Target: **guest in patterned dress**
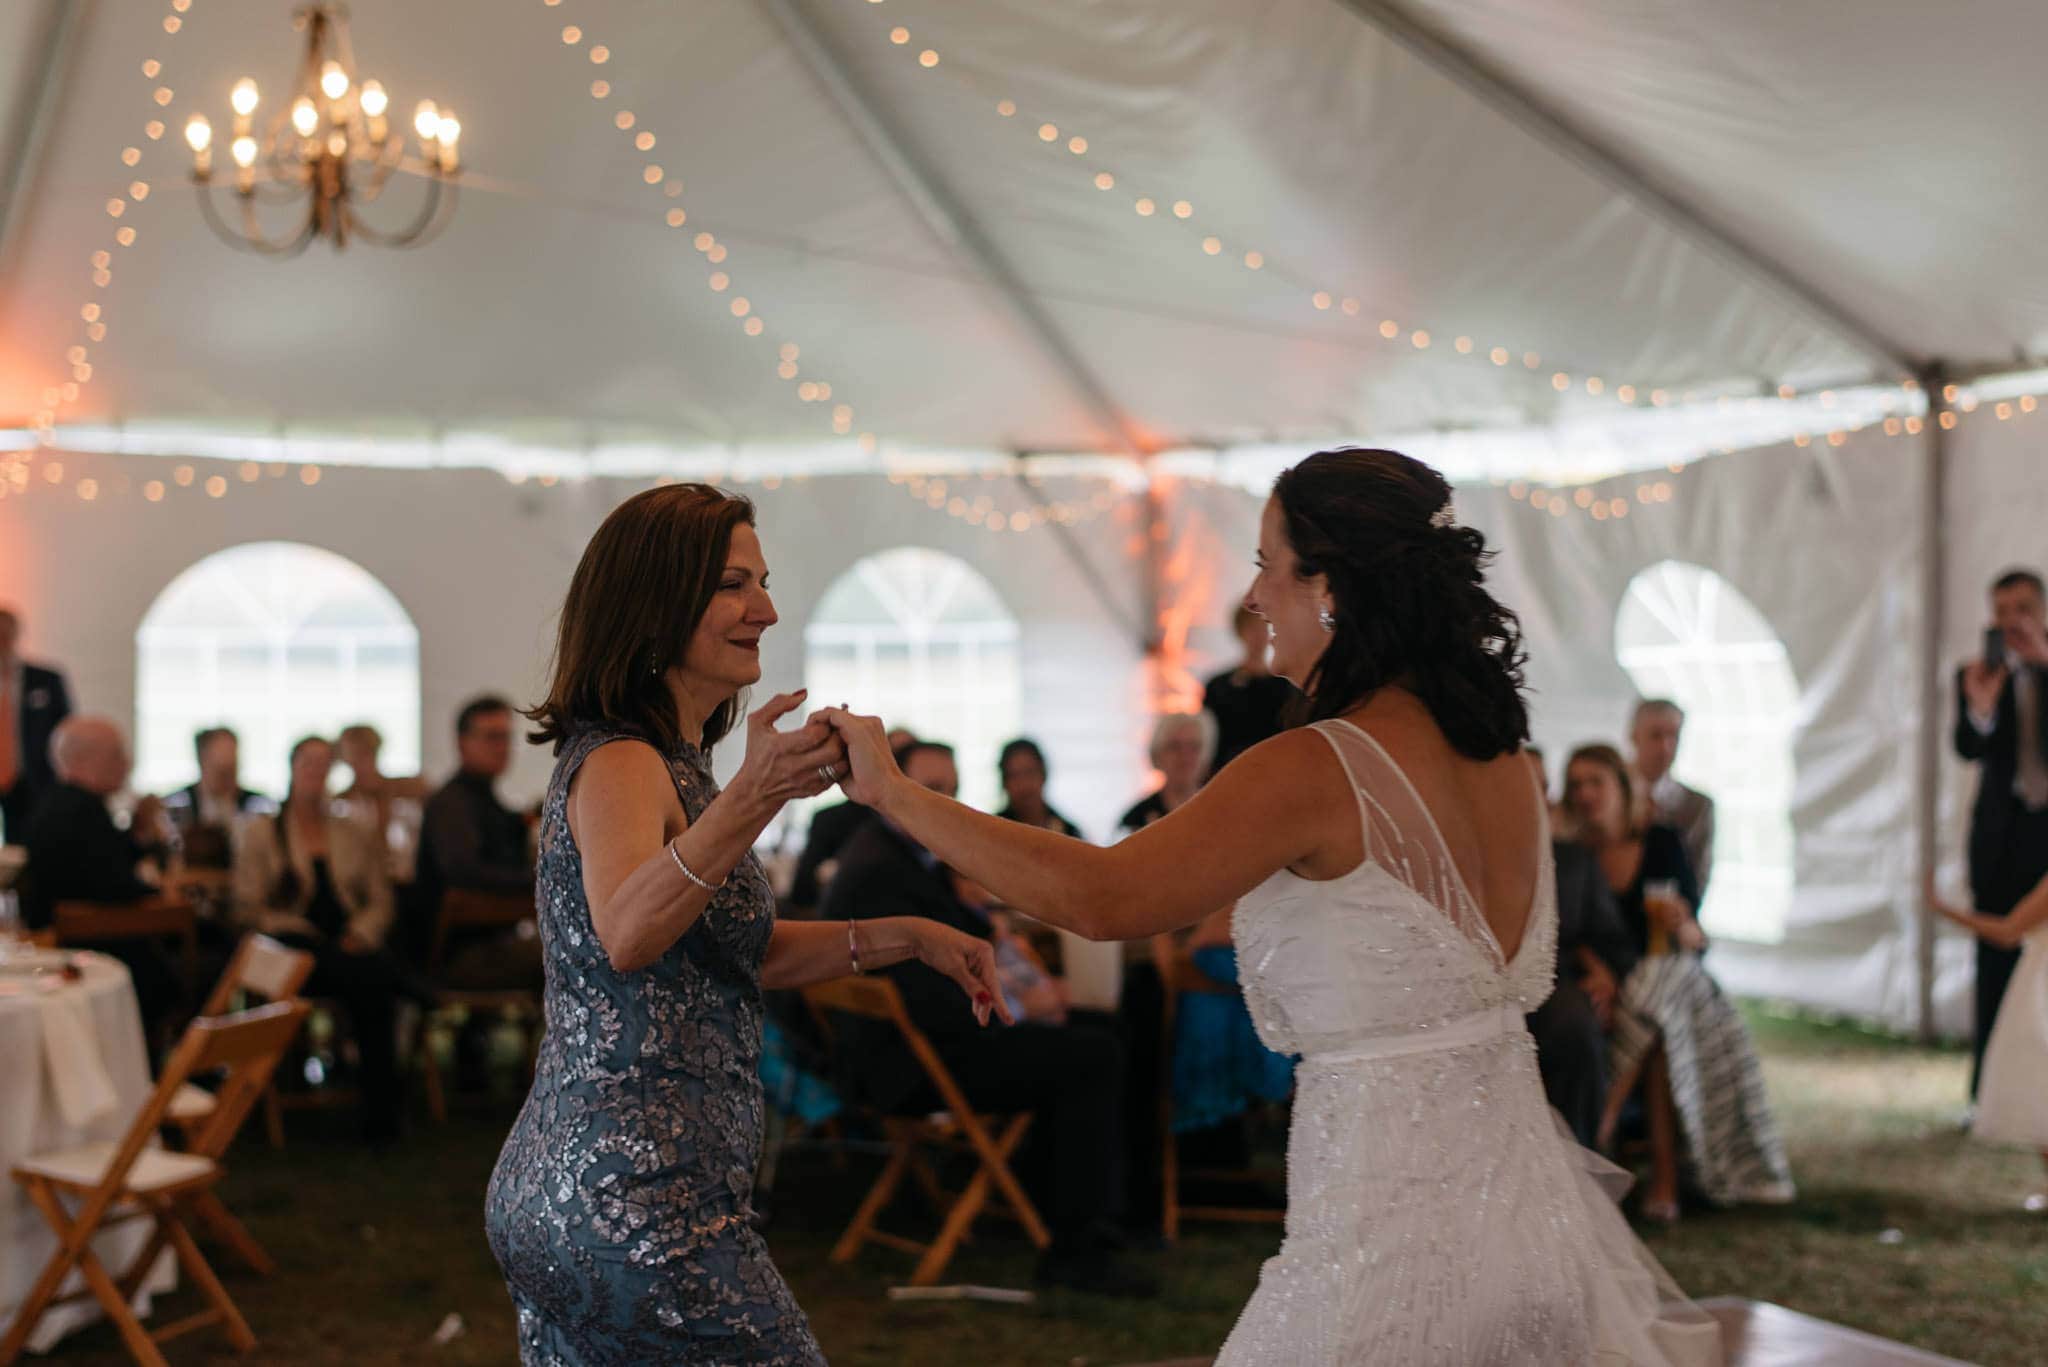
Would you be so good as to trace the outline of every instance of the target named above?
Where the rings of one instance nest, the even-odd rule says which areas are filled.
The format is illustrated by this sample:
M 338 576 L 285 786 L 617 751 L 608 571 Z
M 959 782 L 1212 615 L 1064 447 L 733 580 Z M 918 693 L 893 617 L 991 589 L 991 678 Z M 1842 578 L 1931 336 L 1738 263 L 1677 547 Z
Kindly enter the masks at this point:
M 821 1350 L 752 1223 L 752 1182 L 762 1133 L 762 993 L 918 958 L 968 992 L 981 1021 L 1001 1011 L 988 944 L 923 920 L 777 923 L 774 897 L 751 846 L 787 801 L 816 795 L 845 775 L 844 748 L 822 721 L 782 731 L 775 724 L 802 704 L 802 693 L 778 695 L 747 719 L 746 759 L 723 794 L 713 780 L 708 753 L 740 720 L 739 692 L 760 680 L 760 636 L 777 621 L 751 504 L 700 485 L 647 490 L 614 510 L 587 546 L 562 610 L 551 691 L 529 714 L 558 758 L 543 810 L 537 896 L 548 1022 L 532 1087 L 487 1189 L 486 1229 L 517 1310 L 520 1361 L 528 1367 L 608 1367 L 612 1364 L 822 1364 Z
M 1642 1084 L 1653 1153 L 1652 1176 L 1641 1203 L 1644 1215 L 1664 1223 L 1677 1219 L 1680 1176 L 1710 1204 L 1785 1203 L 1795 1195 L 1787 1158 L 1771 1109 L 1755 1047 L 1737 1009 L 1702 963 L 1708 940 L 1694 916 L 1700 895 L 1678 831 L 1646 820 L 1626 762 L 1611 745 L 1587 745 L 1572 752 L 1566 771 L 1567 809 L 1578 836 L 1596 855 L 1640 958 L 1624 980 L 1613 1018 L 1611 1061 L 1614 1080 L 1600 1138 L 1609 1140 L 1626 1099 Z

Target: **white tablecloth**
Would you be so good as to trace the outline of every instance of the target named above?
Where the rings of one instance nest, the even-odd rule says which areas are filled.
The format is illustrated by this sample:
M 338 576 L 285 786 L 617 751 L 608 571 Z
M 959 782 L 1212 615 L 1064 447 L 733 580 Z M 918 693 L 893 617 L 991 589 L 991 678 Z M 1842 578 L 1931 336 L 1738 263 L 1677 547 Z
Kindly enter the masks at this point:
M 154 1084 L 136 998 L 125 967 L 108 957 L 79 955 L 85 977 L 48 995 L 28 980 L 0 972 L 0 1186 L 0 1329 L 11 1324 L 19 1304 L 56 1249 L 56 1237 L 19 1184 L 6 1175 L 19 1160 L 38 1152 L 121 1138 Z M 93 1246 L 111 1274 L 118 1277 L 148 1239 L 149 1222 L 137 1220 L 102 1234 Z M 47 1311 L 30 1341 L 30 1351 L 45 1352 L 68 1332 L 101 1316 L 91 1300 Z M 167 1252 L 146 1282 L 137 1302 L 138 1313 L 148 1314 L 148 1296 L 175 1286 L 175 1261 Z M 52 1070 L 52 1054 L 73 1060 L 61 1092 Z M 46 1023 L 71 1021 L 70 1039 L 45 1040 Z M 65 1293 L 83 1286 L 75 1271 Z M 90 1109 L 98 1112 L 80 1121 L 73 1118 Z M 111 1088 L 110 1106 L 101 1088 Z

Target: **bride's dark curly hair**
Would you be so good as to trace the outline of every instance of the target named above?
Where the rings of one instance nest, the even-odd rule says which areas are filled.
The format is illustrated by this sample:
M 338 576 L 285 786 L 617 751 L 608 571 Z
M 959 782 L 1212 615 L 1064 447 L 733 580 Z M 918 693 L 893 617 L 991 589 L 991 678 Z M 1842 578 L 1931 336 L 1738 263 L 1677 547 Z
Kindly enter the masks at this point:
M 1337 619 L 1333 636 L 1303 689 L 1309 722 L 1339 716 L 1391 683 L 1419 696 L 1457 752 L 1481 761 L 1518 750 L 1529 736 L 1519 619 L 1484 589 L 1484 568 L 1492 556 L 1481 533 L 1450 521 L 1451 487 L 1438 472 L 1417 460 L 1389 450 L 1345 448 L 1318 452 L 1280 474 L 1273 489 L 1302 578 L 1326 575 Z

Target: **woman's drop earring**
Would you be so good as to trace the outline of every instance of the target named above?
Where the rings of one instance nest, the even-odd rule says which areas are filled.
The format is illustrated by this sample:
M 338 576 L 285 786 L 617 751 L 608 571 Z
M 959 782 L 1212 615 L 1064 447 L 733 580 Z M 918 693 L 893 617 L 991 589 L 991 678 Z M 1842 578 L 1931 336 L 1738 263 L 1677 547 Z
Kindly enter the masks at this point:
M 1338 620 L 1328 606 L 1323 606 L 1319 611 L 1318 619 L 1321 627 L 1326 633 L 1334 634 Z

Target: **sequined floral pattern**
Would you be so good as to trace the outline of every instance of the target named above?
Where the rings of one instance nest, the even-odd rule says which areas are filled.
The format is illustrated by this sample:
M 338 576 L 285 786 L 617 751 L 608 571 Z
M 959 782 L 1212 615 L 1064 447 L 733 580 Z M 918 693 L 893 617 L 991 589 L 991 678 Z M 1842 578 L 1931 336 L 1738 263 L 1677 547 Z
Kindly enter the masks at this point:
M 764 874 L 750 854 L 692 928 L 654 964 L 633 973 L 614 970 L 596 938 L 583 888 L 581 860 L 565 816 L 568 785 L 589 753 L 626 733 L 593 729 L 576 734 L 560 754 L 543 809 L 537 899 L 545 968 L 546 1029 L 530 1094 L 500 1155 L 487 1195 L 486 1226 L 517 1309 L 521 1362 L 529 1367 L 609 1367 L 613 1364 L 753 1364 L 811 1367 L 824 1361 L 805 1319 L 751 1224 L 752 1179 L 762 1130 L 760 969 L 773 928 L 774 899 Z M 704 755 L 687 745 L 668 759 L 686 814 L 695 821 L 718 793 Z

